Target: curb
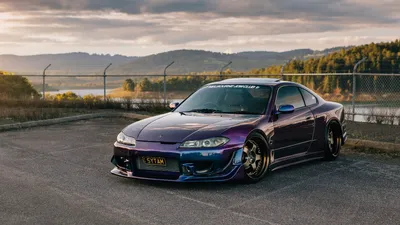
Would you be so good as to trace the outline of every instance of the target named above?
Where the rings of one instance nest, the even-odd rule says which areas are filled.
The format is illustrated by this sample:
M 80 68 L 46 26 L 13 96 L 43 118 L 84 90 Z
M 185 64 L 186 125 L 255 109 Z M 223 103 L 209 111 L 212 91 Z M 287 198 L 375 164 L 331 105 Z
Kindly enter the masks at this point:
M 150 117 L 152 116 L 142 114 L 130 113 L 120 113 L 112 115 L 118 117 L 122 117 L 131 119 L 135 119 L 140 120 L 145 119 Z
M 346 142 L 345 146 L 349 147 L 358 148 L 367 148 L 379 150 L 387 152 L 399 152 L 400 154 L 400 144 L 391 143 L 387 142 L 381 142 L 368 140 L 354 139 L 348 139 Z
M 107 112 L 103 113 L 99 113 L 89 114 L 74 116 L 66 117 L 51 119 L 18 123 L 1 125 L 0 126 L 0 132 L 19 129 L 23 129 L 41 126 L 46 126 L 76 121 L 93 119 L 98 118 L 104 118 L 121 117 L 140 120 L 143 119 L 147 118 L 150 116 L 140 114 L 130 113 L 110 112 Z
M 132 119 L 139 120 L 145 119 L 151 116 L 147 115 L 132 113 L 110 112 L 101 113 L 89 114 L 67 117 L 59 118 L 44 120 L 34 121 L 19 123 L 12 124 L 0 125 L 0 132 L 12 130 L 29 128 L 41 126 L 45 126 L 52 125 L 69 122 L 99 118 L 105 118 L 120 117 Z M 356 139 L 347 139 L 345 146 L 349 147 L 358 148 L 368 148 L 380 150 L 387 152 L 400 152 L 400 144 L 391 143 L 366 140 Z
M 33 128 L 31 127 L 45 126 L 52 125 L 69 122 L 91 119 L 103 117 L 110 117 L 110 113 L 97 113 L 93 114 L 89 114 L 74 116 L 58 118 L 43 120 L 33 121 L 18 123 L 10 124 L 0 125 L 0 132 L 18 129 Z

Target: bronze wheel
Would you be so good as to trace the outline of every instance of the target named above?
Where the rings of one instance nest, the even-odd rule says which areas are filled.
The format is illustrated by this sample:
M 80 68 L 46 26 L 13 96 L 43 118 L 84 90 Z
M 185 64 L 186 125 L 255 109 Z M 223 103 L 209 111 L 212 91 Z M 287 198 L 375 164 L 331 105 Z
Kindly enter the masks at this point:
M 245 175 L 249 181 L 257 181 L 262 179 L 267 171 L 269 166 L 269 153 L 265 139 L 263 136 L 257 133 L 255 133 L 250 135 L 244 145 L 243 150 L 243 154 L 242 159 L 245 172 Z

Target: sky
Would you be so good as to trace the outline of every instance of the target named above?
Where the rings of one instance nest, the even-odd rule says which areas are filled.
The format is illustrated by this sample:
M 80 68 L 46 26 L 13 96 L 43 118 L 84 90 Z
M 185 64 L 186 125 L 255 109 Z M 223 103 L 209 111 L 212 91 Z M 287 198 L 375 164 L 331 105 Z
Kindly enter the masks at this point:
M 10 54 L 25 55 L 72 52 L 84 52 L 102 54 L 119 54 L 131 56 L 141 56 L 179 49 L 197 49 L 229 53 L 244 51 L 283 51 L 302 48 L 309 48 L 317 50 L 338 46 L 356 45 L 374 42 L 390 41 L 400 38 L 400 0 L 395 0 L 0 0 L 0 54 Z

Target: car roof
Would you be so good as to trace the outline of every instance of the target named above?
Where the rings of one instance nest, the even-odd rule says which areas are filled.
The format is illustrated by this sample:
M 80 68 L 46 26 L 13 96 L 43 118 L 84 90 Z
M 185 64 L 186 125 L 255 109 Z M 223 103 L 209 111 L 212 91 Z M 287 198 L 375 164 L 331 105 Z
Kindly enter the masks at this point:
M 243 84 L 262 85 L 268 85 L 273 86 L 284 83 L 291 83 L 295 84 L 293 82 L 281 81 L 280 79 L 274 78 L 231 78 L 233 79 L 228 79 L 211 83 L 209 84 Z

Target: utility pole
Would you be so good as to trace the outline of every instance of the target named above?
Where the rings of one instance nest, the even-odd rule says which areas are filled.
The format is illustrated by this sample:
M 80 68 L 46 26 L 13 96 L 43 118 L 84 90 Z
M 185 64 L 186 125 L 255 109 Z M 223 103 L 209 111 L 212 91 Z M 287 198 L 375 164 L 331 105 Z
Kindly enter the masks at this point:
M 232 64 L 232 61 L 230 61 L 230 62 L 222 67 L 220 71 L 220 80 L 222 80 L 222 76 L 223 70 L 227 67 Z
M 43 100 L 45 100 L 45 82 L 46 70 L 52 65 L 50 64 L 44 69 L 43 74 Z
M 166 71 L 173 63 L 174 65 L 174 61 L 172 62 L 168 65 L 165 67 L 164 72 L 164 105 L 166 105 L 166 97 L 167 99 L 166 94 L 166 75 L 167 77 Z

